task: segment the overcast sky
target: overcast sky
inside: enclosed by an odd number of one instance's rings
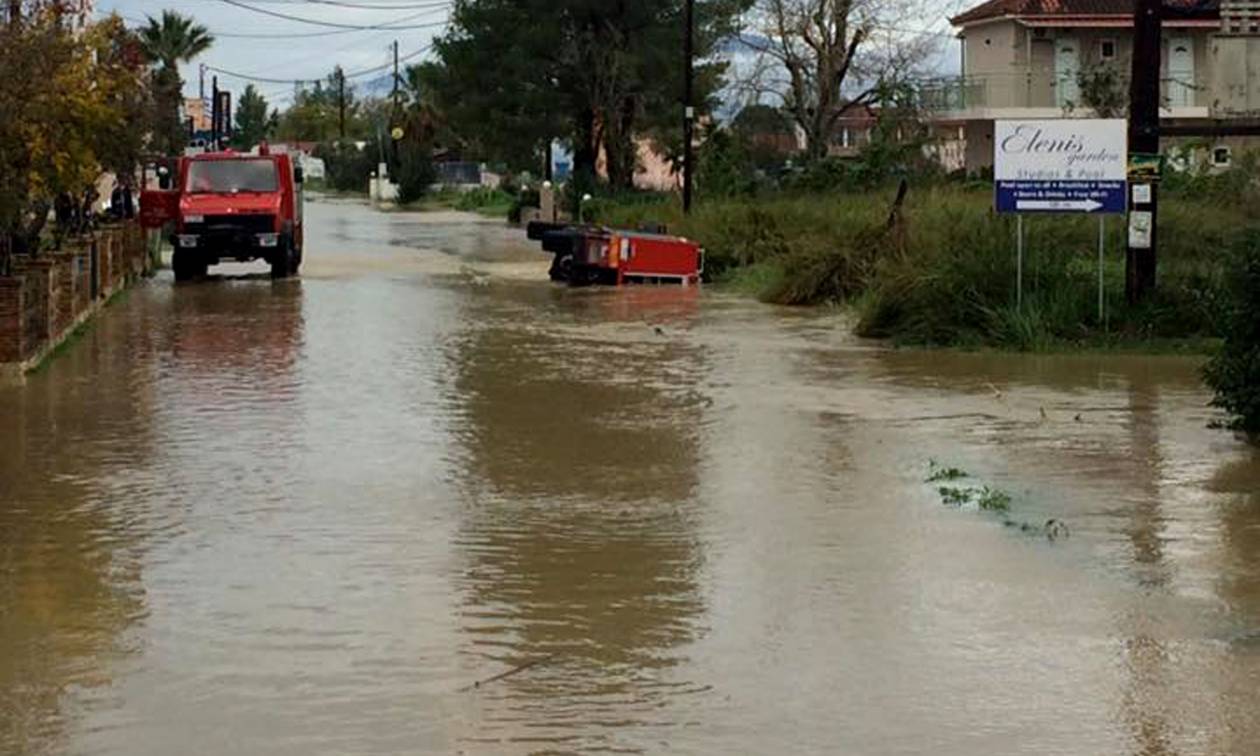
[[[117,11],[131,27],[142,25],[146,16],[159,17],[165,8],[193,17],[217,38],[211,49],[182,70],[187,95],[196,96],[198,88],[198,63],[265,79],[322,79],[339,63],[349,74],[391,64],[393,44],[397,39],[401,57],[412,56],[408,62],[420,61],[427,53],[420,52],[443,30],[451,2],[445,0],[238,0],[244,4],[270,12],[334,24],[363,27],[383,26],[424,28],[348,30],[281,19],[218,0],[97,0],[98,16]],[[255,82],[272,105],[284,106],[292,97],[293,84]],[[239,93],[249,81],[219,73],[219,85]],[[355,79],[359,85],[384,78],[388,87],[388,69]],[[350,8],[329,4],[338,1],[374,8]],[[235,35],[277,35],[276,39]],[[208,72],[205,86],[209,91],[212,72]]]
[[[146,16],[160,17],[163,8],[192,16],[217,38],[211,49],[182,70],[187,96],[197,96],[199,64],[266,79],[313,81],[325,77],[338,63],[350,74],[379,67],[383,70],[352,79],[357,84],[388,90],[393,41],[398,40],[401,56],[411,63],[428,56],[426,46],[443,31],[452,0],[97,0],[98,16],[117,11],[132,27],[144,24]],[[933,30],[940,41],[932,67],[944,74],[958,72],[958,42],[948,37],[950,30],[944,14],[921,27]],[[284,107],[292,99],[294,85],[277,82],[254,82],[273,107]],[[249,80],[218,72],[220,86],[240,94]],[[337,25],[370,28],[350,29],[317,25],[274,17],[269,12]],[[968,0],[946,0],[941,11],[969,5]],[[209,92],[212,71],[207,73],[206,87]],[[259,10],[251,10],[233,3],[241,3]],[[369,27],[421,27],[387,29]]]

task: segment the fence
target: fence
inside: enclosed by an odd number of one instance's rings
[[[1076,76],[1040,71],[981,74],[920,80],[917,89],[921,107],[927,111],[956,112],[974,109],[1009,108],[1062,108],[1067,110],[1087,108]],[[1174,77],[1161,78],[1161,97],[1163,107],[1180,107],[1209,106],[1212,99],[1207,79],[1203,77]],[[1116,88],[1127,99],[1129,76],[1125,70],[1116,77]]]
[[[139,277],[152,272],[152,261],[147,251],[145,234],[135,222],[102,227],[89,236],[67,240],[59,251],[46,251],[35,257],[23,256],[14,257],[11,276],[0,276],[0,371],[19,374],[39,363],[49,352],[111,297]]]
[[[481,185],[481,164],[474,162],[440,162],[435,164],[436,172],[436,179],[435,183],[443,185]]]

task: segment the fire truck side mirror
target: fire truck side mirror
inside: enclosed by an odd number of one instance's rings
[[[159,189],[164,190],[170,190],[172,187],[172,183],[169,169],[164,166],[158,168]]]
[[[299,184],[299,185],[304,183],[304,172],[301,166],[296,166],[294,169],[294,177],[295,183]]]

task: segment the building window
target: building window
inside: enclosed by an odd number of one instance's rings
[[[1230,167],[1232,160],[1232,152],[1230,147],[1226,146],[1218,146],[1212,150],[1212,163],[1214,167]]]
[[[1104,61],[1110,61],[1116,59],[1117,46],[1115,40],[1109,39],[1105,39],[1100,42],[1100,59]]]

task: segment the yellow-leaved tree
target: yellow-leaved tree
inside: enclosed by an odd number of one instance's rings
[[[116,16],[88,24],[79,13],[67,13],[65,3],[27,3],[0,28],[0,174],[0,275],[8,275],[11,254],[37,254],[40,236],[55,198],[62,193],[78,198],[106,170],[130,172],[135,166],[146,133],[143,115],[146,101],[144,62],[136,40]]]

